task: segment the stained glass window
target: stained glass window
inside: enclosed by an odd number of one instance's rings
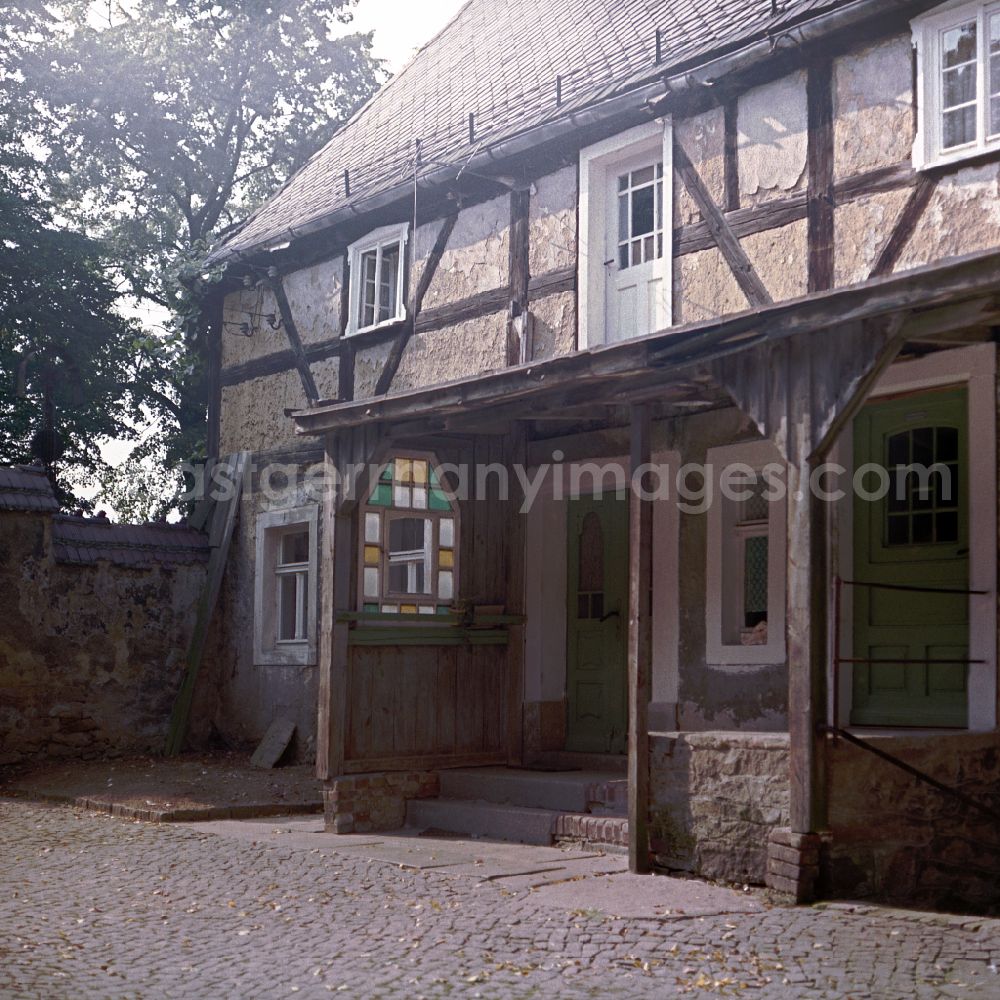
[[[457,595],[457,517],[433,462],[425,457],[397,456],[382,468],[363,513],[364,534],[360,572],[363,610],[394,614],[433,614],[447,611]]]

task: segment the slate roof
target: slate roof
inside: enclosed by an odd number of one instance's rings
[[[53,513],[59,511],[59,504],[55,497],[52,487],[43,469],[23,466],[0,467],[0,510],[48,512]]]
[[[53,551],[57,562],[85,565],[92,565],[103,559],[116,566],[140,568],[194,564],[207,561],[209,554],[209,543],[206,535],[185,525],[160,523],[140,525],[113,524],[105,518],[95,518],[61,515],[53,519]]]
[[[708,58],[756,38],[776,35],[795,21],[843,5],[851,0],[779,0],[777,16],[771,0],[468,0],[453,20],[356,114],[349,123],[266,203],[214,250],[211,259],[267,247],[287,238],[290,230],[312,224],[349,204],[389,189],[413,177],[415,141],[420,140],[422,161],[428,165],[460,163],[492,144],[654,79],[658,75],[706,62]],[[661,30],[662,63],[655,65],[656,28]],[[556,76],[561,78],[563,105],[556,107]],[[470,143],[468,117],[475,114],[476,139]],[[351,198],[344,193],[344,169],[350,170]]]

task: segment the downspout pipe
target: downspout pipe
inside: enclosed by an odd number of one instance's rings
[[[854,0],[849,3],[805,21],[778,27],[774,33],[692,69],[672,74],[668,72],[627,92],[580,109],[493,144],[465,161],[434,168],[420,177],[421,187],[433,187],[453,182],[462,171],[488,171],[496,162],[518,156],[546,143],[570,136],[586,127],[607,123],[628,114],[657,115],[670,113],[674,101],[695,91],[713,87],[729,76],[747,72],[773,58],[785,37],[796,47],[820,40],[829,34],[854,28],[875,17],[904,11],[912,16],[938,5],[942,0]],[[207,264],[241,260],[303,236],[315,233],[389,206],[404,198],[412,198],[413,182],[409,179],[287,230],[264,243],[238,250],[222,247],[208,255]]]

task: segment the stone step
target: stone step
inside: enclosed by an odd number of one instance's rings
[[[549,772],[493,767],[489,768],[467,768],[442,771],[440,777],[440,795],[442,799],[475,800],[562,812],[583,813],[591,812],[606,815],[624,815],[627,811],[627,781],[614,774],[593,771]]]
[[[551,845],[556,839],[585,841],[591,844],[624,847],[628,844],[628,823],[625,817],[616,816],[608,817],[471,800],[449,799],[410,800],[407,806],[406,827],[419,830],[433,830],[518,843],[545,846]]]
[[[552,844],[557,821],[561,814],[555,811],[469,800],[449,799],[411,800],[407,805],[406,826],[418,829],[430,829],[519,843],[548,846]]]
[[[537,768],[549,767],[561,770],[595,771],[623,776],[627,775],[627,756],[618,754],[602,754],[560,750],[562,751],[545,751],[535,754],[528,763]]]

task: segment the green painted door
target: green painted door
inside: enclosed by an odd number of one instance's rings
[[[855,469],[872,462],[889,473],[889,494],[882,500],[869,500],[855,493],[855,578],[859,581],[909,587],[967,589],[969,585],[967,490],[967,398],[965,390],[949,389],[901,398],[867,407],[854,423]],[[967,723],[967,665],[959,663],[925,661],[960,661],[968,658],[969,628],[968,596],[856,586],[854,594],[854,658],[881,662],[854,664],[852,723],[865,725],[964,727]],[[912,468],[937,469],[922,480]],[[867,490],[877,490],[874,476],[865,478]]]
[[[626,639],[628,604],[628,503],[626,495],[568,500],[568,615],[567,690],[568,694],[567,749],[580,752],[625,753],[627,730],[626,693]]]

